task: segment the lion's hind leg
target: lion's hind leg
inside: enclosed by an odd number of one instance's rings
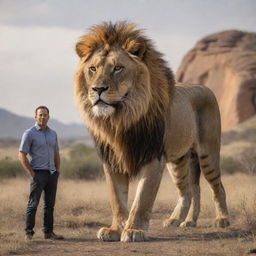
[[[196,150],[198,154],[199,161],[201,170],[209,184],[213,193],[215,206],[216,210],[216,219],[215,224],[219,227],[225,227],[229,226],[228,211],[226,201],[226,196],[224,188],[221,181],[220,162],[220,144],[221,130],[220,115],[218,107],[217,102],[213,94],[209,97],[208,104],[203,105],[205,107],[199,106],[197,119],[198,125],[198,141],[196,146]]]
[[[200,183],[199,185],[201,171],[197,154],[194,152],[191,153],[190,163],[189,178],[189,182],[192,198],[191,203],[188,214],[185,220],[185,221],[180,224],[181,227],[194,227],[197,225],[197,221],[200,211]]]
[[[169,218],[165,219],[163,223],[164,227],[173,226],[178,227],[185,219],[188,213],[191,203],[191,192],[189,186],[189,163],[190,153],[187,153],[187,154],[182,157],[181,157],[175,161],[168,163],[167,166],[169,172],[178,190],[179,197],[178,202],[173,212]]]
[[[215,226],[224,228],[230,225],[228,217],[228,211],[226,201],[226,196],[225,191],[223,185],[221,181],[221,176],[219,162],[219,156],[218,151],[214,151],[209,155],[205,154],[200,156],[199,158],[200,164],[201,169],[206,179],[210,185],[211,189],[213,193],[215,206],[216,210],[216,215]]]

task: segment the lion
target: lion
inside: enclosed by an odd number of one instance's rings
[[[175,84],[174,76],[160,52],[156,50],[151,40],[144,35],[144,30],[138,29],[136,24],[121,21],[114,24],[110,22],[97,25],[90,28],[89,32],[80,38],[76,45],[76,51],[80,59],[75,78],[75,97],[77,105],[88,129],[94,139],[96,147],[103,163],[103,167],[110,194],[110,200],[113,217],[111,226],[101,228],[96,235],[100,240],[108,241],[136,242],[149,240],[148,232],[150,217],[163,172],[166,166],[177,188],[179,197],[178,202],[170,217],[164,220],[164,227],[195,227],[200,209],[200,192],[199,181],[201,170],[209,184],[213,193],[217,216],[215,222],[217,227],[228,227],[229,221],[225,191],[221,181],[220,166],[220,115],[217,102],[212,92],[208,88],[200,85]],[[137,191],[130,210],[128,212],[127,203],[129,182],[134,178],[138,179]]]

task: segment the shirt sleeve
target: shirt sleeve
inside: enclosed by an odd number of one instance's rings
[[[31,140],[30,135],[29,137],[29,132],[27,131],[25,132],[24,133],[22,137],[19,149],[20,152],[28,153],[30,152]]]

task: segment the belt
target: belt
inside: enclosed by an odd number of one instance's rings
[[[58,173],[55,169],[55,171],[51,171],[47,169],[32,169],[36,172],[44,172],[54,176],[55,175]]]
[[[50,170],[46,169],[35,169],[33,170],[37,172],[40,171],[46,171],[50,172]]]

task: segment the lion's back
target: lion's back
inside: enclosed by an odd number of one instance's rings
[[[188,150],[191,145],[196,145],[210,139],[209,136],[213,138],[217,141],[219,141],[220,133],[220,115],[218,105],[215,97],[212,91],[208,88],[202,85],[184,84],[179,83],[175,87],[171,100],[170,113],[170,117],[166,118],[169,120],[167,128],[167,134],[166,149],[169,155],[180,155]]]
[[[211,104],[215,105],[217,103],[216,98],[213,92],[207,87],[203,85],[193,84],[186,83],[188,84],[181,83],[177,83],[175,89],[176,90],[178,94],[182,94],[183,95],[193,104],[197,106],[203,104]]]

